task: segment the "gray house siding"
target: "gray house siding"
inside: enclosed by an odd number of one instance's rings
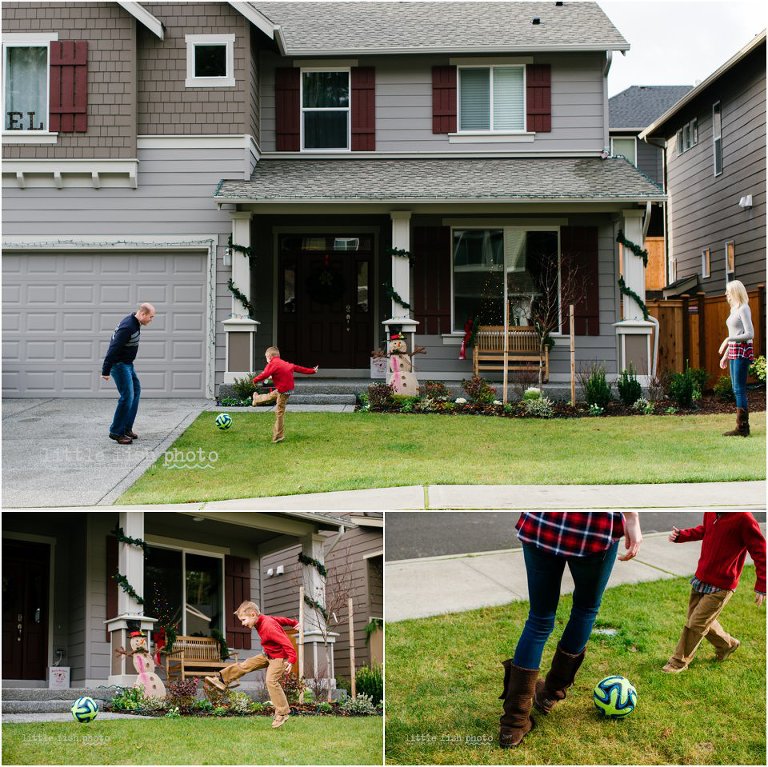
[[[89,44],[88,61],[88,133],[60,133],[56,145],[12,144],[3,141],[3,158],[68,159],[93,158],[126,159],[136,157],[136,26],[134,18],[114,2],[74,3],[67,4],[47,2],[2,3],[3,33],[29,33],[57,32],[60,40],[87,40]]]
[[[605,119],[603,68],[604,58],[601,54],[575,54],[567,55],[535,55],[533,63],[552,64],[552,132],[537,133],[533,141],[492,143],[451,143],[447,134],[432,134],[432,66],[449,64],[448,56],[365,57],[356,59],[359,66],[373,66],[376,72],[376,152],[509,152],[513,153],[586,151],[599,153],[605,145],[604,123]],[[299,59],[282,59],[275,55],[263,54],[262,59],[262,151],[275,152],[275,124],[274,69],[301,64]]]
[[[726,284],[725,265],[725,242],[733,240],[735,244],[735,278],[740,280],[750,289],[765,282],[765,261],[766,117],[765,47],[763,46],[718,80],[687,108],[669,126],[666,152],[668,168],[671,255],[677,260],[677,279],[696,274],[701,275],[701,252],[705,247],[711,250],[711,277],[701,280],[702,289],[709,295],[721,294]],[[722,112],[723,173],[715,177],[713,164],[712,107],[719,100]],[[680,156],[677,152],[675,131],[694,117],[698,119],[698,144]],[[738,206],[739,198],[749,194],[753,196],[753,208],[748,211]]]
[[[663,160],[664,154],[662,149],[642,141],[637,141],[637,166],[639,170],[662,187],[664,182],[663,175]]]

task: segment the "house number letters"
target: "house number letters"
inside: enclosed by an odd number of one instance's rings
[[[8,121],[8,130],[45,130],[42,121],[36,129],[34,126],[36,112],[27,112],[28,124],[26,129],[22,123],[25,113],[16,111],[7,111]]]

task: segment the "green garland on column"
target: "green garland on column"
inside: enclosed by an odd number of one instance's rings
[[[143,598],[138,595],[125,576],[116,571],[116,572],[112,577],[124,591],[126,593],[136,601],[139,605],[144,606],[145,602]]]
[[[110,533],[116,537],[119,542],[124,543],[142,548],[146,556],[149,545],[144,540],[130,537],[125,535],[123,529],[117,525]]]
[[[255,267],[257,255],[252,247],[244,246],[233,243],[232,236],[230,233],[228,240],[228,247],[232,250],[241,253],[247,257],[251,267]]]
[[[305,595],[304,598],[304,602],[309,606],[313,608],[322,614],[326,622],[330,621],[330,616],[327,610],[323,605],[316,601]]]
[[[623,230],[619,230],[616,241],[632,251],[635,255],[643,260],[644,267],[647,268],[648,262],[648,251],[635,243],[626,239],[624,235]]]
[[[256,312],[256,308],[254,304],[250,302],[246,295],[241,292],[234,283],[231,277],[228,280],[227,286],[231,293],[241,302],[248,312],[249,317],[253,318]]]
[[[326,567],[318,560],[312,558],[299,551],[298,560],[301,564],[309,566],[309,565],[314,566],[322,577],[327,579],[328,572]]]
[[[394,248],[395,247],[388,249],[387,253],[390,257],[394,257],[407,258],[411,267],[414,263],[414,256],[409,250]]]
[[[635,301],[641,310],[646,321],[649,319],[649,312],[646,305],[639,296],[639,295],[630,288],[626,286],[624,279],[620,275],[618,282],[621,293],[630,297]]]
[[[387,282],[382,284],[386,295],[389,299],[394,301],[405,309],[410,309],[412,308],[411,304],[407,303],[394,289],[391,284]]]

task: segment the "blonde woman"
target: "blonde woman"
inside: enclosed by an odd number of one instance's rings
[[[746,384],[749,366],[754,359],[753,347],[754,329],[752,321],[747,292],[743,283],[737,280],[732,280],[727,284],[725,295],[731,310],[726,322],[729,336],[724,339],[719,349],[721,356],[720,365],[722,369],[730,368],[730,375],[737,408],[737,424],[735,429],[724,433],[724,436],[741,436],[746,437],[750,434]]]

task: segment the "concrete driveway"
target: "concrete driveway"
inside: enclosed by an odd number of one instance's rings
[[[108,430],[117,399],[55,399],[3,399],[2,436],[2,504],[7,508],[110,505],[172,444],[200,412],[212,407],[214,402],[204,399],[147,399],[142,401],[134,429],[140,436],[131,446],[121,446],[108,438]]]

